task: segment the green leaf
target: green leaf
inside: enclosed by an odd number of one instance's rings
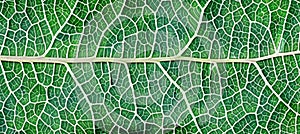
[[[300,2],[296,1],[262,0],[247,1],[229,0],[183,0],[171,1],[147,0],[143,1],[137,0],[70,0],[33,0],[0,1],[0,133],[139,133],[300,133],[300,49]]]

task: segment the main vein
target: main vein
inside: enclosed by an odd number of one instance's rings
[[[300,51],[296,51],[294,52],[282,53],[278,53],[263,57],[250,59],[208,59],[202,58],[182,57],[183,56],[175,57],[169,57],[149,58],[118,58],[100,57],[96,57],[76,58],[61,58],[43,57],[39,57],[19,56],[0,56],[0,61],[19,62],[30,62],[49,63],[63,63],[61,64],[68,63],[80,63],[101,62],[105,62],[126,63],[154,63],[166,61],[190,61],[195,62],[216,63],[225,63],[232,62],[247,63],[251,63],[259,61],[273,58],[282,56],[286,56],[300,54]]]

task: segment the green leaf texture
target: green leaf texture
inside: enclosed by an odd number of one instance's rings
[[[124,134],[157,133],[263,133],[300,133],[300,2],[295,0],[156,0],[6,0],[0,2],[0,133],[45,133],[49,134],[72,133],[120,133]]]

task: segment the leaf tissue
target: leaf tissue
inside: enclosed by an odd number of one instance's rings
[[[49,134],[72,133],[120,133],[124,134],[155,133],[163,134],[168,133],[184,134],[193,133],[300,133],[300,2],[295,0],[135,0],[5,0],[0,2],[0,133],[45,133]]]

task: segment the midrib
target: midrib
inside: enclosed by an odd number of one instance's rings
[[[0,56],[0,61],[19,62],[29,62],[50,63],[80,63],[101,62],[105,62],[126,63],[154,63],[166,61],[190,61],[195,62],[216,63],[224,63],[233,62],[246,63],[250,63],[264,60],[282,56],[287,56],[300,54],[300,51],[293,51],[295,52],[279,53],[273,54],[271,55],[258,58],[248,59],[212,59],[196,58],[177,56],[179,57],[170,57],[150,58],[116,58],[96,57],[76,58],[61,58],[43,57],[39,57],[19,56]]]

